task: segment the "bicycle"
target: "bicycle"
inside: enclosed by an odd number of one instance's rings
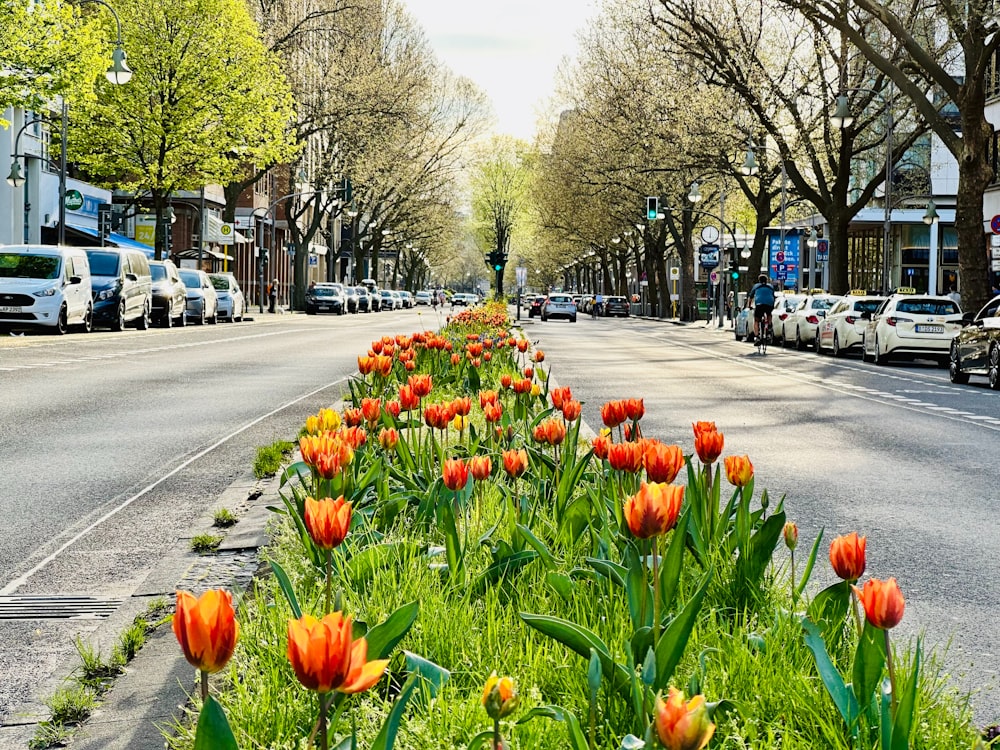
[[[766,355],[767,348],[773,339],[773,327],[770,314],[765,314],[760,323],[761,334],[755,340],[758,354]]]

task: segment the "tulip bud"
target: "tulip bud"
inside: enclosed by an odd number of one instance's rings
[[[518,697],[513,679],[507,676],[501,678],[497,676],[496,672],[493,672],[486,682],[482,698],[482,703],[491,719],[497,720],[506,717],[516,709],[518,701]]]
[[[783,528],[783,535],[785,544],[788,549],[792,551],[797,547],[798,539],[798,530],[797,525],[793,522],[786,522]]]

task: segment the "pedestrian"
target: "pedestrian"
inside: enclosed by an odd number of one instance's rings
[[[954,286],[950,286],[946,295],[948,297],[954,301],[957,305],[961,306],[961,297],[959,293]]]
[[[278,293],[278,280],[276,277],[268,287],[269,307],[269,313],[275,313],[276,309]]]

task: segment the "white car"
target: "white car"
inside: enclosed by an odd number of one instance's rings
[[[923,357],[937,360],[942,367],[948,367],[951,341],[962,329],[962,315],[958,304],[949,297],[918,294],[911,288],[902,288],[890,295],[868,321],[865,329],[862,352],[863,359],[871,358],[876,364],[887,364],[891,358],[906,357],[910,358]]]
[[[776,292],[775,305],[772,314],[772,324],[773,338],[775,342],[781,342],[784,338],[784,323],[795,309],[800,301],[804,299],[806,295]]]
[[[186,297],[187,301],[186,310],[187,318],[199,325],[203,325],[207,321],[213,324],[218,321],[218,297],[212,282],[207,273],[198,269],[180,268],[179,275],[186,288]]]
[[[815,346],[817,339],[817,332],[820,322],[834,305],[841,300],[840,296],[824,294],[815,294],[803,298],[785,320],[783,327],[783,343],[792,343],[798,351],[809,345]]]
[[[557,293],[549,295],[542,307],[541,318],[543,322],[556,318],[567,318],[570,322],[575,323],[577,319],[577,307],[570,295]]]
[[[432,294],[430,291],[422,290],[416,292],[414,296],[415,305],[419,306],[423,305],[430,306],[432,302]]]
[[[81,248],[40,245],[14,245],[0,247],[0,330],[39,329],[57,334],[64,334],[70,326],[79,326],[80,330],[88,333],[93,327],[92,279],[87,256]]]
[[[864,290],[857,290],[850,293],[834,305],[820,322],[817,336],[816,347],[818,354],[828,350],[836,357],[841,357],[850,350],[861,347],[865,329],[870,316],[874,314],[885,299],[883,296],[869,295]]]
[[[234,275],[230,273],[210,273],[209,277],[216,291],[218,307],[218,318],[233,322],[242,321],[245,315],[246,303],[244,295]]]

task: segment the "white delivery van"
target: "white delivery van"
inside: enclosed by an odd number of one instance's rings
[[[49,245],[0,245],[0,330],[40,330],[63,335],[72,325],[87,333],[92,329],[93,311],[91,278],[87,256],[81,248]]]

